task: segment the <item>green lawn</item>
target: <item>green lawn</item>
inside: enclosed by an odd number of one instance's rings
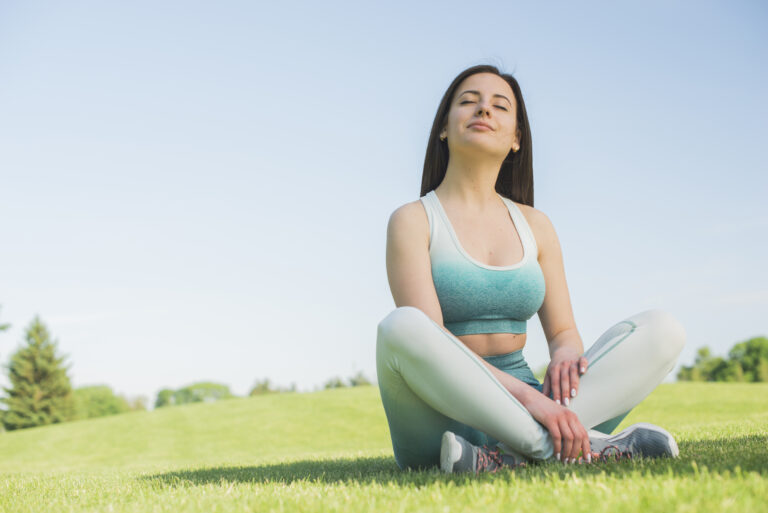
[[[681,453],[680,459],[567,466],[551,463],[487,476],[445,475],[437,471],[401,472],[394,463],[386,421],[376,386],[303,394],[283,394],[131,413],[0,434],[0,512],[93,511],[233,511],[371,511],[391,513],[402,511],[552,511],[575,512],[732,511],[742,513],[768,510],[768,384],[683,384],[662,385],[627,417],[619,429],[641,420],[664,426],[677,437]]]

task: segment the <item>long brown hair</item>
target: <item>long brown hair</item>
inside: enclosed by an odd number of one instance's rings
[[[439,140],[439,134],[446,121],[455,92],[460,83],[469,76],[479,73],[492,73],[498,75],[510,85],[517,103],[517,125],[520,132],[520,149],[516,152],[511,150],[502,163],[495,187],[498,193],[519,203],[534,206],[534,200],[531,136],[527,114],[519,84],[512,75],[500,73],[496,66],[488,65],[476,65],[461,72],[452,82],[445,93],[439,105],[428,141],[424,165],[421,189],[421,196],[436,188],[445,177],[449,155],[447,142]]]

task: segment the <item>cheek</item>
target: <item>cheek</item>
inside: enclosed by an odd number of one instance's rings
[[[460,118],[460,117],[456,111],[453,111],[453,112],[449,114],[447,122],[449,130],[455,131],[460,124],[461,123]]]
[[[505,141],[509,141],[511,144],[514,140],[514,137],[516,129],[516,125],[514,123],[510,123],[505,125],[500,133],[500,135]]]

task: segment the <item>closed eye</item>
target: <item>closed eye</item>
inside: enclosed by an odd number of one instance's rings
[[[507,111],[509,110],[505,107],[501,105],[496,105],[494,106],[505,111]],[[472,101],[466,100],[459,103],[462,105],[466,103],[475,103]]]

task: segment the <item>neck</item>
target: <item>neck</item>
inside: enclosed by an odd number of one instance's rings
[[[502,163],[496,158],[491,158],[480,160],[476,158],[468,159],[460,154],[450,155],[444,179],[436,189],[440,191],[441,196],[463,204],[467,207],[482,210],[496,204],[498,200],[495,186]]]

